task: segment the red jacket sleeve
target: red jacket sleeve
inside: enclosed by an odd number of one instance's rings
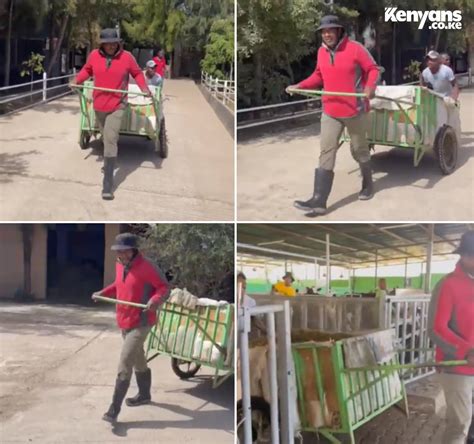
[[[358,43],[358,49],[356,53],[356,62],[359,64],[367,79],[366,85],[375,90],[377,83],[380,73],[378,66],[373,58],[367,49],[362,45]]]
[[[115,298],[116,296],[116,286],[115,282],[111,284],[103,289],[100,293],[105,296]]]
[[[134,78],[137,84],[143,92],[145,92],[149,91],[144,75],[133,56],[130,56],[130,64],[129,68],[131,76]]]
[[[92,55],[94,53],[91,53],[88,58],[85,65],[83,67],[78,74],[75,81],[76,84],[81,84],[91,77],[93,74],[93,69],[91,61]]]
[[[449,284],[445,283],[442,287],[440,291],[434,323],[434,333],[438,335],[446,344],[448,347],[451,346],[457,359],[464,359],[467,353],[472,347],[469,343],[450,329],[449,324],[451,320],[454,308],[452,293],[449,289]]]
[[[147,279],[153,287],[154,291],[151,296],[152,303],[156,304],[160,304],[164,303],[167,299],[169,295],[169,285],[166,278],[159,268],[150,264]]]
[[[310,76],[299,83],[298,83],[297,87],[301,89],[315,89],[319,88],[323,86],[323,80],[319,67],[319,66],[318,62],[314,71]]]

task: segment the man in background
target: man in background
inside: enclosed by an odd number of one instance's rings
[[[442,95],[442,96],[449,97],[455,101],[459,98],[459,87],[453,72],[451,68],[445,64],[442,63],[442,58],[438,52],[431,50],[426,57],[427,67],[422,72],[420,79],[420,85],[431,89],[435,92]]]
[[[156,62],[153,60],[149,60],[146,64],[145,73],[144,71],[145,77],[145,79],[148,85],[155,86],[161,86],[163,82],[163,81],[162,77],[158,74],[156,72]]]
[[[294,278],[291,272],[286,272],[284,276],[282,277],[282,281],[278,281],[277,283],[272,286],[271,294],[275,296],[275,294],[288,297],[296,297],[296,291],[293,287]]]
[[[168,67],[166,61],[164,49],[160,48],[155,52],[155,58],[154,56],[152,60],[155,62],[155,72],[163,79],[164,79],[167,71],[168,71]]]
[[[473,410],[472,406],[474,386],[474,239],[474,230],[466,232],[462,237],[460,244],[454,253],[460,255],[460,259],[456,266],[455,270],[440,281],[433,292],[429,309],[428,332],[436,347],[435,356],[437,362],[449,360],[467,360],[467,365],[452,367],[440,367],[439,376],[446,400],[446,427],[443,438],[443,444],[464,444],[468,437],[468,432],[472,419]]]

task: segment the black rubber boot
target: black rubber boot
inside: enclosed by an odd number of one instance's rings
[[[326,213],[327,209],[327,200],[333,185],[334,176],[334,172],[320,168],[315,170],[314,186],[313,195],[308,201],[294,201],[294,206],[299,209],[305,211],[310,212],[315,215],[321,215]]]
[[[362,188],[358,196],[359,200],[367,200],[371,199],[374,195],[371,164],[370,161],[363,163],[359,163],[361,173],[362,177]]]
[[[115,162],[115,157],[104,157],[104,174],[103,183],[102,198],[105,200],[114,200],[113,189],[113,178]]]
[[[151,395],[150,391],[151,387],[151,370],[147,369],[146,371],[142,372],[135,372],[136,379],[138,387],[138,393],[136,396],[126,399],[127,406],[137,406],[147,404],[151,401]]]
[[[130,384],[130,380],[124,380],[117,378],[113,395],[112,402],[107,412],[103,415],[102,419],[109,422],[114,423],[117,419],[118,415],[120,412],[123,401],[128,390]]]

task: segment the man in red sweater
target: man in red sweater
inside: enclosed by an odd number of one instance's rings
[[[160,48],[156,51],[155,56],[152,60],[156,63],[155,70],[156,74],[158,74],[163,79],[165,79],[165,75],[167,70],[167,66],[166,61],[165,54],[164,50]]]
[[[362,187],[358,199],[367,200],[373,197],[373,188],[369,146],[366,137],[368,123],[367,114],[369,107],[368,99],[373,98],[379,75],[379,68],[370,54],[363,45],[349,39],[337,16],[330,15],[322,18],[318,31],[322,31],[323,44],[318,51],[316,68],[312,75],[298,84],[288,88],[317,89],[324,87],[327,92],[365,93],[366,98],[324,95],[322,99],[323,113],[321,119],[321,150],[319,160],[319,167],[315,171],[313,194],[311,198],[305,201],[296,200],[294,206],[315,215],[326,214],[327,200],[333,184],[336,155],[339,145],[339,140],[344,128],[348,129],[355,158],[359,164],[362,176]]]
[[[109,422],[115,422],[121,409],[122,402],[128,390],[134,369],[139,392],[135,397],[126,399],[127,406],[137,406],[151,402],[151,372],[147,365],[144,349],[144,343],[150,330],[156,323],[156,310],[158,306],[165,302],[169,294],[169,286],[166,278],[159,268],[143,257],[138,250],[138,238],[129,232],[118,235],[111,249],[117,252],[116,275],[115,281],[97,294],[130,302],[147,304],[146,310],[125,305],[117,304],[116,309],[117,323],[122,332],[123,343],[112,402],[107,412],[103,415],[103,419]],[[95,300],[95,293],[91,298]]]
[[[446,427],[442,442],[446,444],[465,444],[473,412],[472,406],[474,387],[474,231],[468,231],[462,236],[460,244],[455,253],[460,254],[460,259],[454,271],[443,279],[436,287],[433,293],[429,308],[428,331],[436,347],[435,356],[437,362],[448,360],[468,360],[468,366],[446,367],[441,370],[439,376],[446,400]]]
[[[133,77],[140,89],[151,97],[152,95],[148,87],[143,74],[135,59],[131,53],[123,49],[120,39],[115,29],[103,29],[100,35],[100,48],[91,52],[86,63],[75,79],[75,83],[80,85],[92,76],[94,80],[94,86],[103,88],[124,90],[128,90],[129,74]],[[103,199],[110,200],[114,199],[113,190],[113,180],[114,166],[118,151],[117,145],[122,119],[129,95],[125,94],[94,90],[93,95],[93,105],[97,121],[103,136],[104,144],[104,174],[102,195]]]

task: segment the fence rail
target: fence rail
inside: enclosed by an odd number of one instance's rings
[[[219,79],[208,74],[202,71],[201,76],[201,83],[216,99],[220,101],[226,106],[233,109],[235,104],[235,80],[225,80]]]
[[[43,78],[41,79],[16,85],[8,86],[0,88],[0,114],[14,112],[26,109],[39,103],[43,103],[53,99],[61,97],[71,92],[68,86],[66,79],[74,78],[76,75],[76,71],[75,69],[70,73],[65,75],[53,77],[48,77],[47,73],[43,73]],[[26,101],[29,96],[30,100],[28,104]],[[13,90],[21,90],[14,93]]]

